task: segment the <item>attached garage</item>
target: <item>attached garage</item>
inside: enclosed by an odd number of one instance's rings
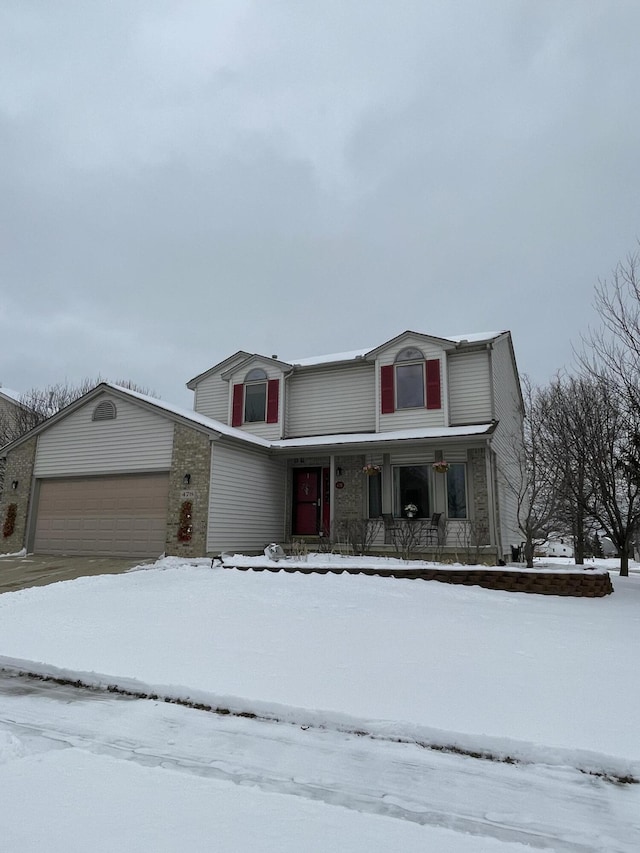
[[[165,552],[166,542],[169,484],[169,472],[147,474],[47,479],[40,481],[35,522],[34,552],[51,554],[138,557],[156,557]]]

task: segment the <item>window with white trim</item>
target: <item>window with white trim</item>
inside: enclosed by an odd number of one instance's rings
[[[420,349],[413,347],[407,347],[399,352],[395,360],[395,377],[396,399],[395,403],[396,409],[421,408],[425,406],[425,378],[424,374],[425,358]]]
[[[393,471],[393,513],[395,517],[407,517],[426,518],[430,517],[430,466],[424,465],[414,465],[410,466],[394,466]]]
[[[450,463],[447,473],[447,516],[451,519],[464,519],[468,518],[467,482],[467,466],[463,463]]]
[[[259,368],[254,368],[246,374],[244,382],[244,422],[249,423],[262,422],[266,421],[267,391],[267,375],[265,371]]]

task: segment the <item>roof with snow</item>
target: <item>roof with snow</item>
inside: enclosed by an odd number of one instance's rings
[[[302,367],[348,361],[363,358],[370,353],[383,347],[391,341],[385,341],[382,345],[349,351],[302,358],[286,358],[284,361],[295,366],[302,366]],[[433,336],[415,332],[411,334],[427,337],[433,337],[443,341],[448,341],[454,344],[469,343],[482,343],[492,341],[506,333],[506,331],[502,331],[471,333],[445,336]],[[403,331],[402,335],[408,333]]]
[[[16,403],[20,403],[22,395],[15,391],[4,386],[0,384],[0,395],[5,397]]]

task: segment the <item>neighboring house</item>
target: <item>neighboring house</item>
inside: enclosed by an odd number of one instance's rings
[[[441,544],[453,552],[480,545],[488,559],[505,557],[520,539],[516,521],[513,452],[522,438],[522,399],[510,332],[444,338],[408,331],[372,349],[315,358],[290,360],[239,351],[187,383],[194,392],[194,412],[182,409],[105,382],[5,449],[8,479],[18,484],[10,496],[17,507],[15,530],[0,550],[28,549],[48,553],[101,553],[151,557],[163,552],[188,556],[215,554],[225,550],[262,550],[268,542],[329,535],[341,521],[382,517],[406,525],[407,506],[415,503],[417,519],[441,512]],[[381,528],[374,545],[383,552],[393,550],[387,530]],[[448,473],[436,473],[434,462],[447,461]],[[0,520],[4,519],[8,501],[0,503]],[[362,472],[366,465],[375,467],[372,477]]]
[[[535,548],[536,556],[551,557],[562,557],[573,558],[574,554],[574,549],[572,545],[563,539],[551,539],[543,543],[538,544]]]

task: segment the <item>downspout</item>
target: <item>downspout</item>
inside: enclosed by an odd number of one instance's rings
[[[502,557],[502,545],[497,540],[497,530],[496,517],[497,509],[495,497],[497,492],[494,487],[493,466],[493,451],[490,437],[486,442],[486,458],[485,462],[487,487],[487,496],[489,507],[489,523],[490,527],[489,532],[490,544],[496,546],[500,557]]]

